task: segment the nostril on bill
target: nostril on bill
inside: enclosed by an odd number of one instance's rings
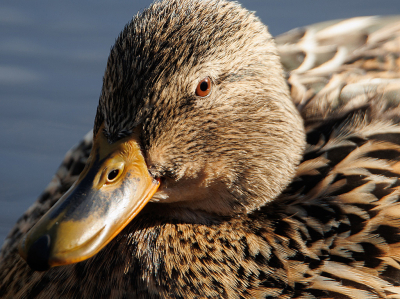
[[[118,176],[119,170],[117,169],[113,169],[115,170],[110,171],[107,178],[108,178],[108,181],[112,181]]]

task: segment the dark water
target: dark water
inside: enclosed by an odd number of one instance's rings
[[[48,183],[61,161],[66,151],[91,129],[101,88],[102,78],[109,50],[120,30],[136,13],[149,5],[151,1],[142,1],[138,4],[133,1],[67,1],[62,2],[45,0],[33,1],[3,1],[0,5],[0,244],[17,219],[32,203]],[[365,15],[375,15],[400,14],[400,0],[341,0],[337,1],[295,0],[276,1],[261,0],[241,1],[246,8],[254,10],[275,36],[292,28],[326,20]]]

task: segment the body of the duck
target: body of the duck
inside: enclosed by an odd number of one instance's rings
[[[276,39],[278,50],[266,29],[256,17],[236,4],[221,1],[169,0],[154,4],[126,26],[111,51],[105,75],[93,132],[68,153],[52,182],[35,204],[20,219],[3,246],[0,264],[0,297],[11,298],[357,298],[400,298],[400,206],[399,201],[400,149],[400,21],[395,18],[382,19],[369,17],[319,25],[291,32]],[[288,89],[280,59],[287,74]]]

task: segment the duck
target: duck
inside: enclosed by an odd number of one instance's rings
[[[110,51],[93,129],[80,143],[68,152],[48,187],[19,220],[8,236],[2,248],[0,262],[0,297],[9,298],[400,298],[400,17],[361,17],[318,24],[290,31],[274,39],[260,20],[237,3],[223,0],[160,0],[139,14],[126,25]]]

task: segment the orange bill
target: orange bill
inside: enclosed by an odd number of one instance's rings
[[[108,143],[103,133],[99,131],[94,142],[93,148],[85,168],[75,183],[26,235],[21,242],[19,250],[21,255],[34,270],[42,271],[51,267],[75,263],[90,258],[98,252],[105,246],[136,216],[152,197],[159,186],[159,182],[153,179],[150,175],[138,144],[138,138],[134,136],[127,137],[112,144]]]

